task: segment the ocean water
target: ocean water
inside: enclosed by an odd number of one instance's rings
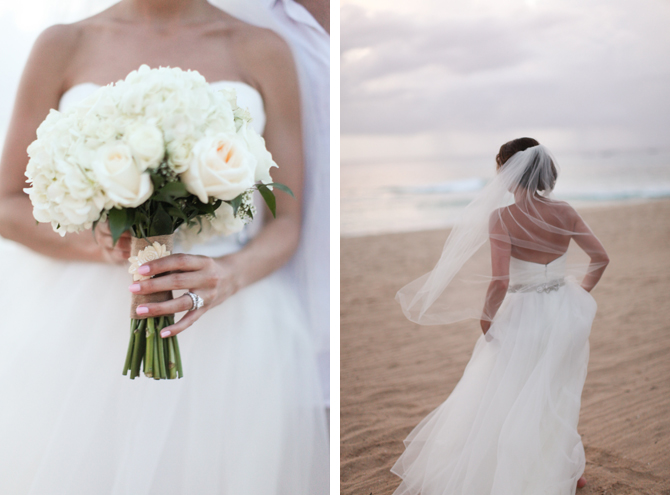
[[[444,228],[451,226],[458,218],[463,209],[495,174],[495,161],[492,157],[449,158],[411,162],[343,162],[341,166],[341,236],[346,237]],[[617,203],[647,201],[670,196],[670,151],[649,150],[633,152],[612,152],[569,154],[558,154],[559,176],[553,196],[567,201],[577,208],[597,207]]]

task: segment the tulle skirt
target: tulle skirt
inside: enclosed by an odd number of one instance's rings
[[[279,272],[243,290],[204,315],[194,326],[179,335],[185,378],[177,380],[154,381],[143,376],[133,381],[121,375],[129,337],[129,276],[122,266],[54,261],[5,242],[0,245],[0,302],[0,493],[16,495],[143,495],[147,494],[308,495],[328,493],[328,450],[324,412],[321,403],[314,354],[294,292]]]
[[[596,309],[595,300],[573,280],[566,280],[566,285],[550,293],[508,293],[489,331],[489,341],[481,335],[462,378],[448,399],[421,422],[405,440],[406,450],[391,470],[404,480],[394,495],[540,495],[566,495],[575,493],[576,484],[584,469],[585,461],[583,446],[577,430],[582,390],[586,375],[589,351],[588,338]]]

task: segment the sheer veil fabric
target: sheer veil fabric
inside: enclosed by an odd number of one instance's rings
[[[574,249],[569,240],[592,233],[584,224],[575,225],[568,212],[573,210],[568,204],[553,198],[551,192],[554,187],[559,169],[555,158],[545,146],[538,145],[516,153],[502,166],[497,174],[467,207],[448,237],[439,260],[433,270],[400,289],[396,296],[406,317],[414,322],[425,325],[439,325],[470,318],[490,320],[494,316],[483,310],[487,288],[493,279],[509,283],[509,270],[504,268],[493,275],[490,255],[498,251],[511,251],[512,257],[524,259],[530,252],[535,257],[543,257],[543,264],[566,255],[566,274],[579,280],[588,273],[601,268],[603,264],[591,263],[580,249]]]

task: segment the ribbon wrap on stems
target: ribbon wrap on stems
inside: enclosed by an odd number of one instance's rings
[[[174,244],[174,234],[167,235],[153,236],[143,238],[131,237],[131,260],[138,257],[139,253],[155,243],[165,247],[168,255],[172,253]],[[147,315],[137,315],[136,310],[137,306],[147,303],[157,303],[167,301],[173,299],[172,291],[164,291],[150,294],[132,294],[130,316],[134,319],[146,319]],[[163,256],[157,256],[152,259],[147,259],[146,261],[137,264],[137,268],[146,262],[151,261]]]

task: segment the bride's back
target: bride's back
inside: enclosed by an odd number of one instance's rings
[[[546,264],[558,258],[566,252],[572,237],[571,233],[574,229],[575,217],[576,213],[570,205],[561,201],[550,200],[543,198],[533,198],[528,206],[515,204],[503,209],[500,213],[504,229],[509,236],[511,244],[511,256],[526,261],[537,263]]]

